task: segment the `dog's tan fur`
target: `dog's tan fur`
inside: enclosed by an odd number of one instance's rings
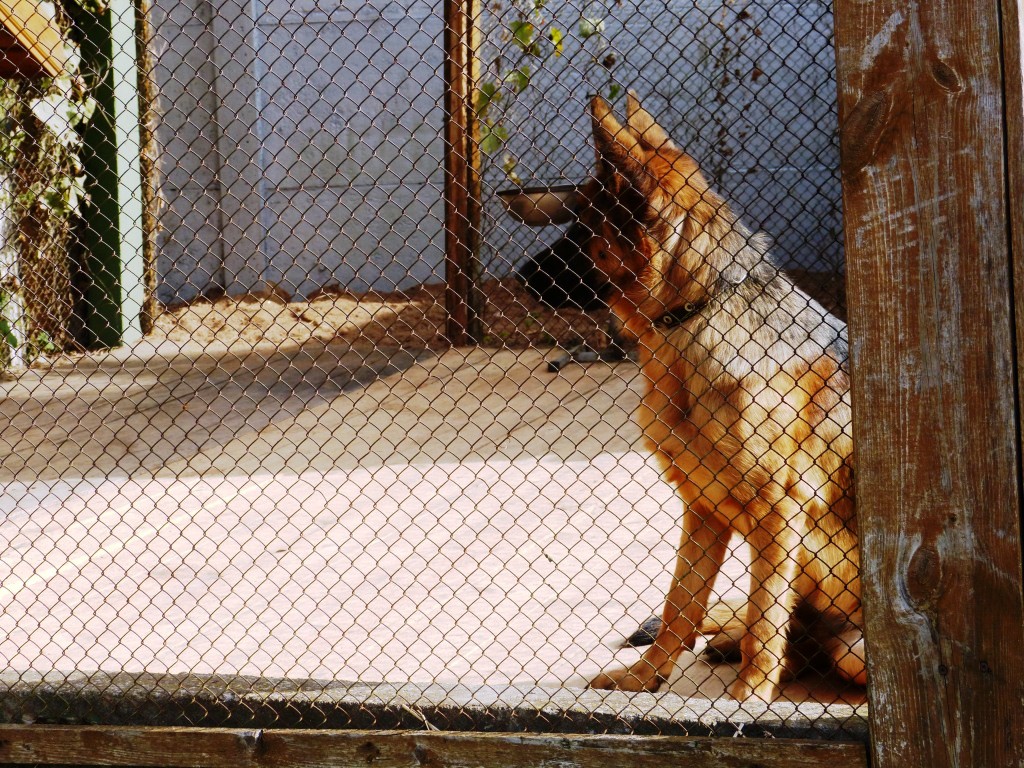
[[[631,94],[626,126],[620,124],[605,101],[596,97],[591,106],[598,165],[596,176],[587,186],[583,221],[594,234],[586,250],[607,279],[608,303],[638,347],[646,388],[637,416],[647,444],[684,502],[682,539],[658,637],[636,665],[597,676],[593,687],[654,691],[668,675],[682,650],[692,648],[707,611],[710,591],[732,535],[741,535],[751,548],[751,591],[739,634],[742,667],[730,693],[737,700],[775,698],[783,671],[793,612],[812,612],[829,631],[824,644],[840,675],[862,685],[865,677],[859,578],[859,555],[852,483],[853,453],[845,325],[793,284],[769,259],[767,239],[744,228],[723,199],[710,190],[695,161],[679,149]],[[663,328],[657,318],[687,304],[700,308],[696,315],[676,327]]]

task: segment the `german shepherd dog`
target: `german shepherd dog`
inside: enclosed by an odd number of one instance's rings
[[[722,653],[740,652],[739,676],[728,692],[737,700],[776,698],[780,681],[793,672],[790,635],[812,635],[840,677],[859,685],[865,682],[858,544],[853,491],[853,454],[846,326],[784,276],[770,259],[768,238],[745,227],[719,195],[712,191],[694,159],[684,154],[630,93],[625,126],[616,119],[609,104],[598,96],[590,103],[598,170],[585,187],[579,217],[589,234],[584,249],[594,270],[581,267],[637,346],[645,389],[637,415],[646,444],[683,500],[682,538],[660,625],[652,646],[631,667],[602,673],[591,682],[592,688],[653,691],[667,678],[682,650],[692,648],[709,615],[708,597],[733,535],[742,536],[750,549],[751,594],[713,642]],[[721,617],[721,603],[710,613]]]

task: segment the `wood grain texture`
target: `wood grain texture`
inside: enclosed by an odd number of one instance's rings
[[[1000,3],[990,0],[934,0],[928,3],[841,0],[835,4],[840,117],[857,461],[858,517],[861,530],[874,766],[1011,766],[1024,762],[1024,615],[1021,590],[1019,435],[1014,328],[1006,124],[1009,86],[1004,87],[1000,50],[1021,44],[1003,35]]]
[[[690,768],[793,768],[819,766],[834,768],[867,768],[866,746],[860,743],[712,738],[409,732],[281,730],[35,726],[0,726],[0,762],[45,765],[91,765],[162,766],[168,768],[322,767],[327,768],[397,768],[463,766],[513,768],[554,764],[562,768],[604,768],[615,763],[642,768],[686,766]]]
[[[1002,4],[1003,16],[1003,78],[1005,83],[1007,146],[1007,167],[1009,171],[1009,206],[1011,243],[1013,255],[1014,297],[1017,349],[1024,349],[1024,28],[1021,21],[1024,16],[1024,0],[1011,0]],[[1018,365],[1018,393],[1024,392],[1024,366]],[[1024,419],[1021,423],[1021,445],[1024,445]]]
[[[481,288],[482,270],[480,255],[483,242],[482,225],[483,206],[482,201],[483,192],[482,181],[483,154],[481,148],[481,136],[480,123],[475,106],[474,95],[481,81],[482,67],[479,54],[483,39],[481,27],[483,12],[483,0],[463,0],[464,11],[470,22],[467,30],[468,56],[467,64],[469,96],[466,102],[467,120],[467,209],[469,221],[468,236],[469,240],[470,272],[467,297],[468,307],[468,335],[474,344],[481,342],[484,336],[482,318],[486,299]]]

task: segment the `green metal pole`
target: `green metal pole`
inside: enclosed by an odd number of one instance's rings
[[[81,240],[86,254],[85,265],[89,280],[85,295],[85,343],[92,347],[107,347],[133,343],[142,338],[141,315],[145,299],[145,273],[143,253],[143,211],[138,70],[133,0],[112,0],[101,15],[81,11],[75,14],[82,36],[81,52],[84,70],[97,75],[95,90],[97,105],[92,121],[83,129],[86,202],[83,206],[84,225]]]

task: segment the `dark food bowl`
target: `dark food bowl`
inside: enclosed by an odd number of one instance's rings
[[[497,194],[511,216],[528,225],[537,227],[563,223],[572,220],[575,216],[575,209],[580,199],[580,187],[576,185],[560,185],[547,187],[518,188],[500,191]]]

